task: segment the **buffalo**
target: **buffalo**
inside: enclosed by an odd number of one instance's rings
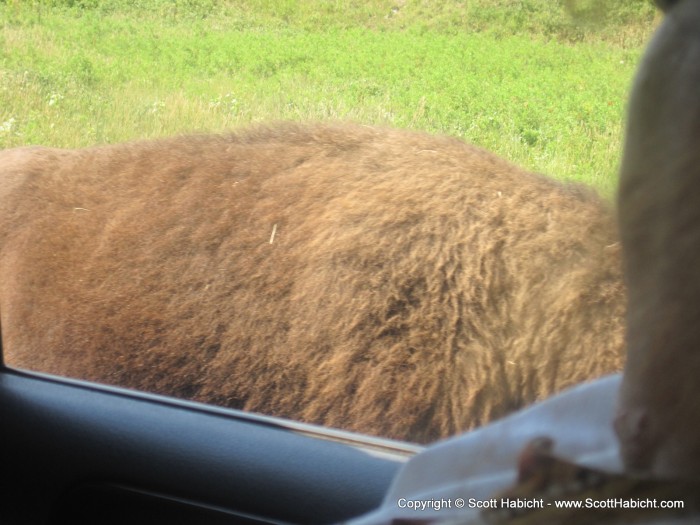
[[[386,437],[423,443],[471,429],[577,383],[623,368],[625,299],[617,223],[612,205],[588,188],[530,173],[461,140],[409,131],[351,124],[284,123],[217,135],[187,136],[79,149],[23,148],[0,151],[0,301],[6,362],[11,366],[74,377]]]

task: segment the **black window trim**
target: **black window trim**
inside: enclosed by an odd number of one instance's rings
[[[2,523],[46,523],[56,516],[57,509],[76,507],[72,494],[94,494],[89,490],[147,495],[160,499],[252,519],[264,523],[332,523],[371,511],[379,506],[400,466],[423,447],[377,438],[141,392],[5,367],[0,352],[0,515]]]

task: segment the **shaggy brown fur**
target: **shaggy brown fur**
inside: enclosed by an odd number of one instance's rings
[[[629,289],[628,339],[629,351],[620,398],[620,417],[616,423],[626,464],[631,468],[649,470],[658,475],[697,476],[700,470],[700,99],[700,1],[684,1],[672,6],[649,48],[638,72],[631,100],[619,196],[620,228],[624,247],[625,273]]]
[[[525,172],[484,151],[450,138],[354,125],[286,125],[218,136],[195,136],[78,150],[34,149],[7,151],[0,155],[1,307],[8,362],[13,365],[70,375],[389,437],[424,442],[469,429],[571,385],[622,368],[624,300],[615,220],[608,206],[590,191]]]

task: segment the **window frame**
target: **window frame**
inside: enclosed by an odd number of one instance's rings
[[[0,346],[0,521],[4,523],[173,523],[173,516],[181,523],[283,523],[333,523],[366,513],[379,506],[401,464],[423,447],[182,400],[88,382],[9,368],[2,363],[2,350]]]

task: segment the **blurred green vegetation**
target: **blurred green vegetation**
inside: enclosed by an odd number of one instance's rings
[[[283,120],[349,120],[452,134],[487,148],[523,166],[561,178],[588,182],[609,196],[612,192],[621,143],[624,109],[629,83],[645,42],[659,18],[649,1],[603,2],[599,0],[347,1],[254,0],[244,1],[184,0],[0,0],[0,147],[39,144],[71,147],[197,131],[219,131],[253,122]]]

